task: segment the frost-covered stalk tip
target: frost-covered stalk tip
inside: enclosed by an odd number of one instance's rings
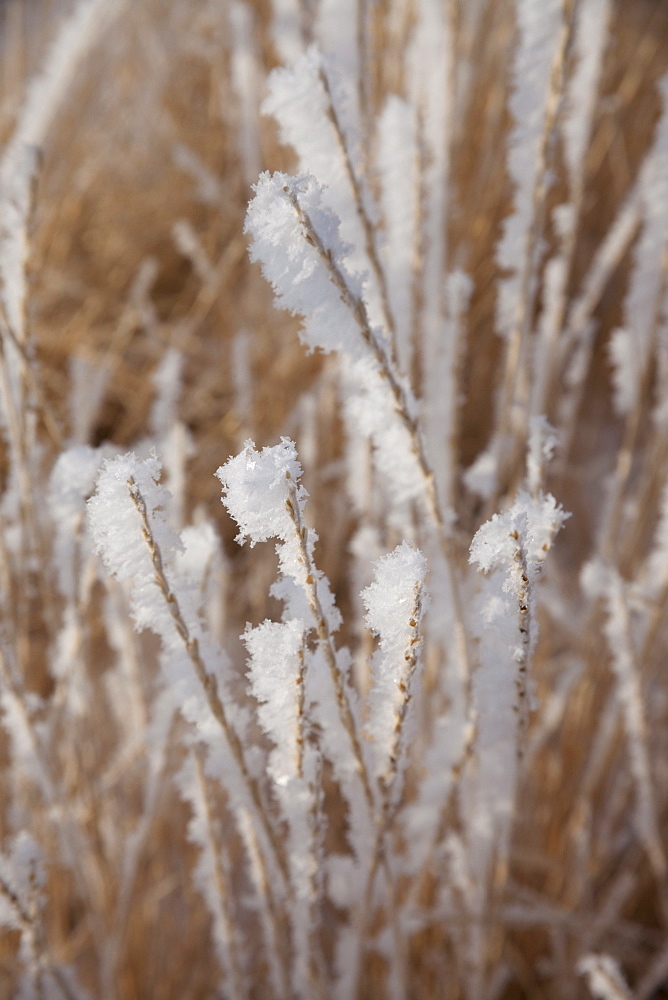
[[[279,445],[256,452],[252,442],[247,442],[244,451],[218,470],[217,475],[223,485],[223,501],[240,527],[239,542],[249,537],[252,544],[273,537],[279,538],[278,552],[280,569],[285,579],[273,588],[273,593],[286,601],[291,614],[307,622],[317,635],[320,649],[328,668],[333,683],[340,720],[348,733],[357,768],[362,779],[369,808],[373,807],[373,797],[361,746],[347,682],[342,673],[332,635],[341,621],[327,580],[314,563],[315,532],[307,528],[303,520],[306,491],[299,483],[301,471],[293,441],[283,438]]]
[[[483,573],[472,620],[478,639],[479,665],[473,676],[477,729],[475,745],[477,768],[467,794],[472,796],[467,811],[470,818],[470,855],[475,869],[484,873],[494,851],[498,858],[504,858],[513,810],[518,765],[517,758],[523,753],[523,738],[531,705],[530,666],[537,637],[535,585],[553,540],[567,516],[551,495],[534,497],[521,493],[515,503],[504,513],[495,515],[478,530],[471,545],[470,559]]]
[[[351,248],[339,238],[339,220],[323,205],[322,188],[312,176],[290,177],[283,174],[263,174],[255,187],[256,195],[248,209],[246,230],[252,234],[251,257],[262,262],[263,272],[274,288],[277,304],[305,318],[300,337],[308,347],[340,352],[350,365],[360,402],[353,404],[360,430],[372,440],[377,453],[377,466],[404,518],[406,501],[422,500],[432,523],[440,529],[444,521],[436,493],[435,480],[421,438],[417,403],[408,383],[395,365],[383,330],[373,325],[364,294],[363,280],[350,269]]]

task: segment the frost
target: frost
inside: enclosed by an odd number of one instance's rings
[[[391,553],[381,558],[375,565],[374,581],[361,594],[367,613],[366,626],[379,637],[379,647],[371,662],[372,687],[368,697],[368,733],[372,743],[376,772],[378,776],[384,773],[394,752],[400,713],[405,706],[410,693],[409,682],[414,682],[414,675],[420,643],[418,629],[426,605],[422,594],[427,567],[423,554],[404,542]]]
[[[42,860],[43,856],[40,847],[28,831],[21,831],[11,841],[8,851],[4,854],[0,854],[0,882],[11,890],[20,906],[30,910],[29,899],[45,886],[46,878]],[[15,911],[13,917],[5,919],[5,925],[17,926]],[[5,900],[5,904],[9,906],[4,895],[0,893],[0,900]],[[0,917],[6,916],[6,911],[0,910]]]
[[[624,304],[624,329],[615,331],[610,342],[610,350],[614,368],[613,378],[615,406],[619,414],[626,414],[642,403],[641,394],[646,390],[645,381],[650,368],[665,288],[665,255],[668,249],[668,179],[665,168],[668,151],[668,74],[659,81],[658,88],[662,104],[662,112],[657,124],[652,148],[642,167],[640,181],[640,199],[643,227],[635,248],[632,273]]]
[[[300,726],[304,723],[300,718],[298,688],[303,681],[301,676],[304,638],[304,624],[296,619],[283,623],[265,622],[255,628],[246,628],[243,638],[250,655],[248,670],[252,693],[259,703],[258,717],[261,725],[274,744],[270,757],[269,772],[277,784],[286,784],[289,779],[297,775],[300,746]]]
[[[301,523],[308,494],[299,482],[302,472],[293,441],[283,437],[280,444],[257,451],[252,441],[247,442],[242,452],[217,470],[216,475],[223,486],[223,502],[240,527],[237,541],[241,544],[249,537],[251,545],[274,538],[279,540],[277,548],[281,573],[304,591],[310,611],[304,616],[312,619],[320,613],[314,606],[314,588],[323,614],[331,632],[339,626],[341,619],[326,579],[314,565],[313,556],[318,534]],[[275,596],[286,597],[290,608],[295,598],[292,589],[281,581],[273,590]]]
[[[493,851],[498,857],[506,855],[513,812],[518,758],[523,752],[525,734],[530,709],[534,707],[530,668],[537,635],[536,611],[537,601],[536,583],[552,541],[568,516],[551,495],[534,498],[523,492],[506,512],[495,515],[478,530],[471,544],[470,559],[484,574],[473,605],[471,623],[478,640],[479,665],[473,677],[473,686],[477,715],[476,755],[477,769],[465,791],[467,802],[466,810],[472,870],[487,874]]]
[[[93,362],[82,353],[75,353],[71,360],[70,367],[71,389],[69,403],[69,411],[73,442],[84,443],[92,438],[96,421],[112,371],[108,366]]]
[[[131,453],[105,463],[98,477],[96,494],[88,502],[89,522],[95,545],[107,569],[115,578],[128,586],[133,616],[138,630],[149,629],[161,638],[163,651],[162,671],[184,715],[208,744],[215,745],[220,741],[221,725],[229,738],[231,724],[243,731],[244,715],[226,694],[224,710],[211,685],[225,694],[224,670],[228,661],[223,651],[211,642],[202,624],[198,590],[205,567],[200,567],[199,579],[194,578],[182,541],[167,521],[165,510],[170,495],[159,483],[161,465],[155,454],[143,461]],[[187,574],[179,575],[179,564]]]
[[[550,494],[535,499],[523,492],[510,509],[502,514],[496,514],[478,530],[471,544],[470,561],[477,564],[484,572],[501,569],[506,570],[512,565],[520,536],[525,547],[528,569],[534,573],[539,570],[556,534],[569,516]]]
[[[406,522],[411,502],[424,499],[424,479],[420,468],[414,440],[406,423],[399,417],[395,398],[377,363],[371,358],[364,358],[345,366],[345,384],[346,394],[344,402],[348,422],[356,434],[361,434],[369,438],[373,445],[375,466],[379,470],[387,496],[391,520],[399,532]],[[407,404],[413,413],[417,408],[409,388],[402,383]]]
[[[463,477],[466,487],[475,494],[485,499],[491,498],[496,486],[498,463],[497,459],[488,449],[479,454],[473,463],[465,472]]]
[[[404,542],[391,553],[380,558],[376,563],[373,583],[363,591],[363,601],[367,611],[366,624],[380,639],[380,648],[386,653],[392,654],[404,649],[407,625],[415,599],[415,588],[424,583],[427,568],[425,559],[421,552]]]
[[[413,317],[413,284],[418,231],[419,207],[419,158],[417,142],[417,115],[415,109],[407,102],[392,94],[387,101],[378,123],[379,161],[381,166],[382,200],[383,215],[386,223],[386,243],[384,247],[384,258],[388,279],[388,290],[395,325],[398,359],[404,370],[409,370],[412,356],[411,334]]]
[[[274,69],[267,80],[269,93],[262,106],[263,113],[274,117],[278,121],[281,141],[292,146],[298,154],[300,172],[314,175],[322,186],[325,203],[341,221],[342,233],[353,254],[353,270],[364,266],[364,232],[356,205],[355,177],[350,172],[357,169],[359,141],[351,117],[351,100],[333,60],[322,55],[315,46],[310,46],[307,52],[291,67]]]
[[[609,343],[609,353],[613,368],[614,401],[617,412],[621,414],[628,413],[633,408],[636,392],[636,386],[641,374],[640,360],[637,350],[637,346],[628,330],[619,328],[612,333]]]
[[[245,177],[251,182],[257,175],[261,158],[257,124],[257,105],[260,83],[255,21],[256,15],[251,4],[234,0],[229,7],[229,21],[232,38],[231,49],[231,79],[240,109],[240,144]]]
[[[346,406],[355,408],[353,420],[360,423],[362,432],[371,436],[376,452],[376,465],[388,485],[393,522],[399,524],[406,517],[408,500],[420,497],[426,500],[429,489],[421,441],[417,429],[417,405],[406,379],[398,371],[390,354],[383,328],[374,325],[363,294],[363,280],[350,271],[350,249],[338,236],[338,219],[322,205],[322,189],[311,176],[291,178],[283,174],[263,174],[256,188],[256,196],[249,206],[246,227],[252,235],[251,256],[262,261],[264,274],[273,286],[278,304],[305,318],[301,338],[308,346],[343,353],[350,362],[349,380],[353,390]]]
[[[567,104],[563,127],[566,159],[572,185],[581,170],[590,137],[605,47],[607,39],[611,8],[610,0],[591,0],[579,6],[576,13],[575,53],[578,63],[570,79],[567,95]]]
[[[497,247],[497,259],[500,267],[510,269],[511,275],[499,283],[498,330],[505,337],[510,337],[522,298],[522,283],[531,265],[530,231],[534,210],[534,191],[543,161],[541,154],[541,143],[546,122],[555,40],[559,38],[559,25],[562,15],[559,0],[518,0],[517,11],[520,41],[516,51],[514,67],[514,84],[509,103],[515,123],[509,142],[508,167],[515,187],[514,212],[505,220],[503,235]]]
[[[240,527],[236,540],[242,545],[247,537],[252,545],[273,538],[278,538],[285,542],[294,532],[294,523],[287,510],[286,503],[294,488],[302,513],[308,493],[303,486],[298,485],[302,472],[294,443],[287,438],[282,438],[279,445],[265,448],[260,452],[256,451],[254,441],[247,441],[242,452],[215,472],[223,487],[223,501],[228,511]]]
[[[631,995],[625,982],[618,964],[616,960],[605,954],[590,954],[581,958],[577,965],[577,971],[586,978],[590,991],[597,1000],[630,1000]]]
[[[281,173],[271,174],[264,172],[254,187],[255,196],[249,205],[245,231],[251,234],[251,259],[260,261],[265,276],[272,286],[279,306],[306,319],[300,335],[306,346],[328,352],[342,350],[356,358],[365,353],[358,325],[342,295],[360,299],[362,292],[361,281],[349,270],[347,261],[352,248],[340,238],[338,217],[323,203],[323,189],[313,176],[307,175],[292,177]],[[328,262],[336,268],[342,279],[341,287],[336,288]]]
[[[153,433],[157,436],[167,436],[170,430],[176,421],[177,408],[182,389],[184,359],[181,352],[173,348],[166,351],[154,373],[152,379],[156,392],[156,398],[152,408],[150,422]]]
[[[88,515],[95,547],[100,554],[107,569],[119,580],[132,580],[143,572],[148,576],[153,576],[153,569],[142,532],[142,524],[130,497],[129,484],[134,482],[150,510],[151,527],[165,559],[169,559],[181,546],[177,537],[169,528],[164,511],[169,499],[165,489],[159,485],[161,463],[155,454],[143,462],[132,452],[105,462],[98,477],[96,494],[88,502]]]
[[[111,446],[95,449],[85,445],[77,445],[61,453],[54,466],[49,483],[49,498],[56,526],[55,537],[56,562],[61,593],[74,599],[76,594],[77,579],[75,561],[76,548],[83,543],[84,537],[83,529],[86,510],[86,501],[93,493],[97,476],[104,461],[113,456],[114,450]]]
[[[527,459],[527,481],[529,489],[533,496],[537,494],[543,483],[545,466],[552,458],[559,441],[557,433],[544,416],[535,416],[530,419],[530,426]]]

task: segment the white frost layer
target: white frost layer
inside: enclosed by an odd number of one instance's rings
[[[57,568],[59,589],[63,595],[75,600],[77,593],[78,573],[76,565],[77,546],[83,545],[85,537],[83,531],[86,509],[86,501],[93,493],[97,475],[103,462],[114,454],[114,449],[109,444],[97,449],[84,445],[78,445],[63,451],[58,458],[50,476],[48,493],[49,503],[55,529],[55,563]]]
[[[15,897],[23,911],[29,913],[33,911],[35,896],[45,884],[46,876],[44,871],[41,848],[28,831],[22,831],[13,838],[6,854],[0,854],[0,879]],[[0,926],[5,926],[11,929],[23,930],[19,912],[5,892],[0,892]]]
[[[370,439],[373,446],[374,462],[388,502],[388,517],[398,532],[410,522],[410,504],[414,501],[425,501],[425,480],[420,468],[414,440],[407,426],[397,411],[396,401],[382,370],[373,358],[366,357],[342,366],[345,378],[345,394],[344,401],[347,423],[355,432]],[[401,382],[410,416],[416,414],[417,406],[407,385]]]
[[[303,619],[312,627],[314,610],[310,605],[309,589],[314,583],[321,609],[331,631],[335,631],[341,620],[326,578],[315,566],[313,554],[318,533],[303,524],[303,515],[308,494],[299,482],[302,472],[294,442],[283,437],[278,445],[256,451],[252,441],[247,442],[242,452],[216,471],[223,488],[223,503],[239,526],[237,540],[241,545],[248,537],[252,545],[274,538],[278,539],[277,549],[281,574],[285,579],[278,582],[271,592],[288,603],[290,616]],[[295,592],[294,584],[302,594]]]
[[[665,292],[665,255],[668,249],[668,172],[665,167],[668,156],[668,74],[660,80],[658,87],[663,107],[662,113],[657,125],[652,149],[642,167],[640,185],[643,228],[634,251],[634,264],[624,305],[624,327],[613,334],[610,344],[610,351],[614,369],[613,379],[615,407],[620,414],[630,413],[635,407],[644,405],[641,395],[645,385],[645,377],[650,365]]]
[[[589,0],[579,4],[576,13],[576,25],[574,43],[574,54],[578,64],[570,76],[566,100],[566,112],[563,125],[565,155],[572,185],[578,183],[591,133],[592,122],[599,90],[599,84],[604,52],[608,37],[608,26],[611,10],[611,0]]]
[[[525,547],[528,569],[536,573],[542,563],[555,535],[569,516],[550,494],[534,499],[526,493],[521,493],[512,507],[502,514],[496,514],[478,530],[471,544],[470,561],[477,564],[482,571],[505,570],[512,566],[520,535]]]
[[[471,545],[470,560],[484,573],[470,620],[477,638],[479,666],[473,675],[473,692],[477,715],[476,758],[478,767],[463,785],[463,795],[472,870],[476,872],[482,892],[493,854],[499,860],[506,854],[514,804],[518,752],[522,751],[521,738],[527,720],[531,697],[530,661],[537,634],[535,621],[536,597],[534,586],[554,537],[568,516],[550,495],[535,498],[523,493],[507,511],[496,515],[478,530]]]
[[[282,438],[280,444],[257,452],[252,441],[247,441],[242,452],[216,471],[216,475],[223,485],[223,501],[230,514],[240,527],[236,540],[241,544],[248,538],[252,546],[274,537],[284,541],[294,532],[293,522],[286,508],[286,502],[290,495],[290,485],[294,487],[302,512],[307,496],[305,488],[298,485],[302,472],[294,443],[287,438]]]
[[[350,175],[350,169],[357,166],[358,157],[356,132],[349,112],[351,105],[350,98],[334,64],[320,53],[314,45],[293,66],[274,69],[268,79],[269,93],[262,106],[263,113],[274,117],[279,126],[281,142],[293,146],[299,158],[299,171],[315,176],[325,190],[325,201],[340,219],[343,236],[361,255],[364,245],[364,234],[355,201],[355,194]],[[338,134],[332,116],[336,116],[339,126]],[[356,268],[364,258],[360,255],[355,262]]]
[[[631,995],[622,975],[617,961],[607,954],[589,954],[582,957],[577,965],[577,971],[586,978],[589,989],[594,997],[598,1000],[630,1000]]]
[[[367,612],[366,625],[379,639],[379,647],[371,662],[372,687],[369,693],[367,729],[372,745],[374,771],[379,777],[385,772],[394,748],[398,713],[408,694],[407,685],[408,658],[413,652],[418,628],[424,609],[422,594],[427,567],[423,554],[404,542],[376,563],[373,582],[363,591],[362,598]]]
[[[388,290],[395,328],[398,360],[404,371],[410,371],[412,356],[412,338],[415,272],[419,240],[418,224],[420,209],[419,200],[420,186],[416,109],[396,95],[390,95],[378,121],[378,163],[381,187],[381,201],[386,233],[383,260],[388,279]]]
[[[325,255],[330,255],[333,263],[342,276],[353,298],[362,298],[362,282],[349,270],[348,259],[352,249],[339,235],[339,218],[326,206],[321,185],[310,175],[290,176],[280,173],[271,174],[264,172],[254,187],[255,197],[249,204],[245,231],[251,235],[251,259],[261,262],[264,275],[274,289],[277,304],[294,314],[303,316],[305,320],[300,336],[306,346],[329,352],[342,350],[356,358],[366,353],[358,325],[332,281],[326,258],[307,236],[300,214],[307,217],[322,246]]]
[[[505,337],[510,337],[520,307],[525,276],[531,264],[529,250],[530,233],[534,209],[534,191],[541,167],[541,153],[550,89],[555,40],[559,38],[563,7],[559,0],[517,0],[517,17],[520,36],[514,63],[514,84],[509,103],[515,122],[509,141],[508,166],[515,189],[513,213],[505,220],[503,235],[497,247],[497,261],[500,267],[510,271],[510,276],[499,282],[498,332]]]
[[[254,628],[248,627],[242,636],[250,655],[247,674],[250,680],[252,693],[259,703],[258,716],[261,726],[273,743],[268,771],[272,778],[282,786],[298,774],[300,722],[298,708],[298,687],[303,650],[305,626],[301,621],[294,619],[284,623],[266,621]]]

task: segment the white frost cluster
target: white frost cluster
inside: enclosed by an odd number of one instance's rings
[[[217,470],[216,475],[223,485],[223,502],[240,529],[236,539],[241,545],[248,538],[252,546],[274,537],[284,541],[294,532],[293,522],[285,505],[293,486],[302,512],[307,495],[306,490],[299,483],[302,472],[294,443],[287,438],[282,438],[279,445],[264,448],[261,452],[256,451],[254,441],[247,441],[242,452]]]
[[[550,89],[555,40],[559,38],[562,13],[560,0],[518,0],[517,13],[520,41],[516,51],[514,69],[514,84],[509,103],[515,123],[509,142],[508,163],[510,174],[515,187],[514,212],[505,220],[503,235],[497,247],[497,259],[499,266],[512,272],[499,283],[498,328],[503,336],[510,337],[522,296],[522,281],[529,264],[529,241],[534,208],[534,191],[541,164],[541,146]]]
[[[554,537],[568,516],[551,495],[534,498],[524,492],[506,512],[495,515],[478,530],[470,547],[470,560],[485,574],[473,604],[471,627],[478,640],[477,653],[479,664],[473,675],[473,693],[477,712],[476,770],[465,790],[471,864],[484,882],[494,851],[499,858],[507,852],[509,831],[514,809],[518,753],[522,753],[522,737],[526,727],[531,700],[530,660],[536,638],[534,585]]]
[[[610,351],[613,368],[614,403],[618,413],[624,415],[643,404],[644,379],[651,363],[657,324],[660,317],[665,291],[665,255],[668,251],[668,173],[665,168],[668,151],[668,74],[659,81],[658,88],[662,103],[662,113],[657,124],[652,149],[641,170],[640,195],[643,227],[634,251],[633,269],[624,305],[624,326],[614,332],[610,342]]]
[[[408,658],[413,651],[417,656],[417,631],[426,605],[422,595],[427,568],[426,561],[422,553],[404,542],[392,552],[379,559],[375,565],[374,581],[361,593],[366,612],[366,625],[378,638],[379,646],[371,661],[372,686],[368,698],[368,732],[371,739],[375,773],[380,776],[386,768],[393,748],[397,714],[407,695],[406,685]]]
[[[308,494],[299,482],[302,472],[294,442],[282,437],[280,444],[257,451],[252,441],[247,442],[242,452],[217,470],[216,475],[222,483],[224,504],[239,526],[237,540],[241,545],[247,537],[252,545],[274,538],[280,540],[277,548],[281,573],[284,579],[276,583],[272,590],[273,595],[286,602],[289,617],[300,618],[312,625],[312,611],[307,600],[309,568],[305,559],[310,563],[310,573],[324,614],[332,631],[341,623],[327,579],[313,564],[313,553],[318,534],[301,523]],[[303,527],[304,537],[299,533]]]
[[[59,585],[62,594],[74,598],[76,592],[77,574],[74,559],[77,542],[81,539],[86,509],[86,501],[93,493],[97,476],[103,461],[113,456],[114,449],[110,446],[96,449],[86,445],[79,445],[70,448],[61,453],[54,466],[49,483],[49,498],[55,526],[55,546]]]
[[[359,216],[355,207],[354,193],[346,163],[346,149],[356,167],[358,142],[351,115],[351,103],[332,60],[325,57],[314,45],[304,54],[292,67],[280,67],[272,71],[267,81],[268,95],[262,106],[263,113],[272,116],[278,124],[281,141],[293,147],[298,154],[300,171],[315,175],[326,189],[326,201],[341,221],[345,239],[360,248],[364,239]],[[331,114],[336,115],[340,132],[338,136]]]
[[[586,977],[588,986],[593,996],[599,1000],[630,1000],[631,995],[622,975],[617,961],[607,954],[589,954],[582,957],[578,963],[577,970],[580,974]]]
[[[535,500],[529,494],[521,493],[511,508],[501,514],[496,514],[478,530],[472,541],[470,551],[470,562],[476,563],[483,572],[507,569],[513,565],[519,537],[524,549],[529,571],[534,573],[539,570],[556,534],[569,516],[550,493]]]
[[[388,356],[384,329],[372,326],[364,295],[364,281],[350,270],[350,247],[339,237],[337,217],[322,205],[323,190],[313,177],[263,174],[255,189],[257,194],[249,206],[245,229],[252,234],[251,256],[262,263],[264,273],[275,291],[277,304],[305,318],[301,338],[307,346],[328,352],[339,351],[349,362],[346,373],[348,394],[345,403],[351,422],[365,435],[372,439],[376,453],[376,466],[387,487],[393,524],[405,523],[408,502],[425,496],[425,480],[417,459],[417,438],[407,423],[417,420],[417,405],[408,384]]]
[[[225,653],[210,641],[201,619],[199,586],[202,578],[192,578],[192,561],[177,558],[184,548],[180,536],[173,531],[165,515],[170,495],[158,481],[162,468],[155,454],[142,461],[131,453],[106,462],[98,477],[96,494],[88,503],[89,524],[95,547],[111,575],[128,586],[133,617],[138,630],[149,630],[161,638],[163,674],[184,716],[197,727],[201,738],[214,747],[221,745],[219,722],[214,719],[202,685],[193,668],[192,652],[195,647],[206,674],[215,677],[221,697],[226,697],[226,710],[232,725],[242,730],[245,714],[225,696]],[[150,538],[146,537],[143,519],[131,492],[136,487],[136,499],[144,502]],[[179,575],[179,561],[185,574]]]
[[[245,230],[252,238],[250,250],[251,258],[260,262],[265,276],[274,289],[277,305],[305,319],[300,335],[306,346],[328,352],[342,350],[356,358],[365,352],[358,325],[331,279],[326,258],[308,235],[300,218],[300,212],[308,219],[324,251],[342,276],[351,295],[358,300],[362,293],[362,281],[349,270],[348,258],[352,248],[340,237],[338,217],[324,204],[322,187],[311,174],[292,177],[282,173],[269,174],[264,172],[254,187],[255,197],[249,204]]]
[[[130,493],[130,484],[134,482],[147,507],[151,529],[165,561],[169,559],[180,546],[179,538],[171,531],[163,511],[169,498],[159,481],[161,473],[161,463],[155,454],[143,462],[132,452],[105,462],[98,477],[96,493],[88,502],[88,516],[95,546],[109,572],[119,580],[134,580],[140,586],[150,587],[153,583],[154,570],[142,533],[142,524]],[[142,584],[138,583],[140,575],[146,577]]]
[[[33,912],[34,894],[44,886],[46,879],[42,861],[42,851],[30,833],[24,830],[18,833],[12,840],[6,853],[0,855],[0,883],[14,895],[22,909],[27,912]],[[0,925],[14,929],[22,930],[19,913],[8,897],[5,891],[0,890]]]
[[[224,895],[227,885],[221,886],[220,872],[226,873],[226,852],[216,845],[212,828],[212,819],[205,786],[206,776],[198,767],[193,752],[186,758],[175,780],[183,799],[190,806],[191,814],[187,829],[188,840],[199,849],[199,855],[193,871],[193,879],[207,906],[212,920],[212,935],[221,968],[227,970],[233,968],[232,951],[236,944],[232,935],[233,929],[228,918],[228,907]]]
[[[373,358],[367,357],[344,366],[345,392],[344,404],[347,422],[353,432],[372,440],[375,464],[388,498],[388,514],[393,525],[399,530],[404,528],[410,516],[408,508],[411,502],[425,499],[425,481],[419,466],[415,443],[407,426],[397,411],[396,402],[381,369]],[[417,412],[417,405],[407,384],[400,379],[408,415],[413,418]]]
[[[282,624],[267,620],[255,628],[248,627],[242,637],[249,652],[248,671],[252,693],[259,703],[258,716],[261,725],[275,746],[270,755],[268,772],[277,784],[284,785],[297,774],[299,724],[298,709],[298,683],[305,628],[303,622],[293,619]]]

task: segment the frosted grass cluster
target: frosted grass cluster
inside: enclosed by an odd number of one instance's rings
[[[0,926],[0,995],[39,1000],[224,997],[233,1000],[508,1000],[512,998],[654,1000],[668,983],[666,714],[668,282],[668,77],[653,65],[642,85],[654,112],[609,212],[595,213],[612,109],[627,107],[614,85],[616,10],[609,0],[495,0],[273,1],[187,4],[79,1],[63,21],[24,100],[1,119],[12,134],[0,159],[0,618]],[[112,146],[94,145],[69,180],[61,218],[43,222],[37,148],[55,143],[78,79],[86,80],[102,49],[120,68],[102,87],[111,107],[117,85],[129,136],[135,111],[122,88],[141,74],[143,124],[155,119],[159,169],[137,156],[157,230],[123,293],[117,267],[104,276],[114,305],[100,356],[92,348],[100,292],[91,284],[75,315],[87,328],[56,393],[44,373],[55,326],[87,283],[68,269],[109,244],[85,185],[106,174]],[[30,275],[31,232],[59,234]],[[185,116],[171,86],[176,78],[198,95]],[[150,74],[132,60],[131,37],[146,38]],[[312,358],[302,370],[284,311]],[[127,184],[137,136],[114,183]],[[180,181],[167,198],[161,185],[172,167]],[[127,425],[121,389],[137,398]],[[68,237],[78,218],[86,238]]]

